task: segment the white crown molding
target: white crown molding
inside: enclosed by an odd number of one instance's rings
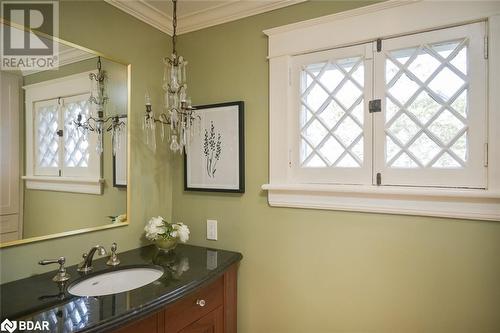
[[[142,21],[167,34],[171,36],[173,32],[172,27],[172,20],[171,16],[165,14],[148,4],[143,0],[133,1],[107,0],[103,0],[106,2]]]
[[[96,55],[82,50],[71,47],[65,46],[61,44],[59,47],[59,67],[70,64],[89,59],[96,57]],[[25,76],[41,72],[48,70],[49,69],[38,69],[36,70],[22,70],[22,75]]]
[[[255,15],[303,2],[307,0],[278,0],[276,1],[232,1],[187,14],[178,17],[178,34],[186,33]],[[118,0],[104,0],[108,3],[165,33],[172,36],[172,17],[160,11],[143,0],[130,1]]]
[[[382,2],[371,5],[361,7],[345,11],[323,16],[311,19],[264,30],[263,32],[268,36],[291,31],[303,28],[306,28],[322,24],[367,14],[404,5],[408,5],[412,3],[424,1],[425,0],[390,0]]]
[[[281,0],[279,1],[266,2],[264,1],[235,1],[226,3],[222,5],[186,15],[179,18],[179,33],[182,34],[229,22],[270,11],[296,4],[306,1],[307,0]]]

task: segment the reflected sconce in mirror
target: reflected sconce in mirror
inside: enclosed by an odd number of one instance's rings
[[[170,132],[168,136],[170,137],[170,149],[174,152],[178,151],[182,154],[190,136],[193,135],[194,125],[199,118],[191,104],[191,100],[187,96],[186,69],[188,63],[182,56],[178,55],[176,49],[177,31],[177,0],[172,0],[173,4],[173,30],[172,41],[173,49],[171,57],[164,59],[164,72],[162,89],[164,90],[164,105],[166,112],[160,114],[156,119],[152,107],[149,93],[146,93],[145,101],[146,109],[143,121],[143,129],[146,143],[154,152],[156,149],[156,123],[161,123],[161,131],[160,135],[163,142],[166,134],[165,125]]]
[[[116,153],[120,147],[121,138],[120,138],[126,125],[121,119],[126,117],[126,115],[117,115],[106,116],[105,107],[108,100],[109,99],[106,93],[106,72],[102,69],[102,65],[100,57],[98,57],[97,68],[97,73],[90,73],[89,76],[91,83],[90,96],[88,101],[92,107],[90,115],[87,115],[80,113],[74,123],[77,127],[83,131],[83,135],[87,136],[89,131],[97,133],[98,137],[96,147],[96,151],[98,154],[102,154],[104,147],[104,133],[111,131],[113,151],[113,155],[116,155]]]

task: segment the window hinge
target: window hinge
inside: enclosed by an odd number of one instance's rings
[[[485,36],[484,39],[484,59],[488,59],[489,53],[489,49],[488,36]]]
[[[288,80],[289,86],[292,86],[292,71],[290,66],[288,69]]]
[[[62,173],[60,169],[58,171],[58,176],[61,177]]]
[[[381,52],[382,50],[382,38],[381,40],[380,38],[376,40],[376,44],[377,52]]]
[[[292,159],[291,161],[292,152],[293,151],[289,150],[288,155],[289,162],[288,163],[290,169],[292,166]]]
[[[369,113],[380,112],[381,112],[381,99],[377,99],[369,101]]]
[[[488,143],[485,143],[484,146],[484,167],[487,167],[488,165]]]
[[[377,173],[376,176],[376,182],[377,186],[380,186],[382,183],[381,173]]]

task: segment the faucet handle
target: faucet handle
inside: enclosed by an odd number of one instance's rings
[[[120,261],[117,256],[116,252],[117,248],[117,245],[114,241],[111,246],[111,252],[110,257],[106,264],[110,266],[116,266],[120,264]]]
[[[39,261],[39,265],[45,265],[52,264],[56,263],[60,265],[58,271],[58,273],[53,277],[53,281],[58,283],[63,282],[69,280],[71,276],[67,273],[65,268],[64,266],[66,261],[65,257],[60,257],[56,259],[47,259],[41,260]]]

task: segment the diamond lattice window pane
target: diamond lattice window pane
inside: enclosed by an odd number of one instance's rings
[[[361,59],[362,58],[356,57],[352,57],[354,58],[349,58],[341,59],[337,61],[337,65],[344,70],[344,71],[349,72],[360,63]]]
[[[467,52],[466,48],[462,48],[456,56],[452,59],[450,63],[456,68],[460,70],[463,74],[467,74],[467,56],[466,52]]]
[[[343,105],[345,109],[349,109],[360,96],[361,98],[362,92],[351,80],[348,80],[339,90],[335,96],[339,102]]]
[[[300,115],[301,126],[303,126],[310,121],[313,117],[314,116],[312,112],[310,112],[308,108],[304,105],[302,105],[302,111]]]
[[[321,76],[320,81],[329,91],[330,92],[334,91],[334,89],[336,89],[338,85],[344,77],[343,73],[335,66],[330,64]]]
[[[353,146],[352,150],[351,150],[355,157],[356,156],[360,162],[361,160],[362,162],[364,155],[364,143],[362,139],[361,139],[357,141],[357,143]]]
[[[386,162],[389,167],[404,168],[430,167],[435,168],[452,168],[463,167],[467,161],[468,152],[467,143],[467,101],[469,93],[467,71],[467,45],[465,40],[460,41],[456,40],[388,52],[386,62],[386,124],[385,148]]]
[[[56,105],[40,107],[37,111],[36,119],[37,123],[37,162],[39,167],[59,167],[59,136],[57,135],[59,118],[58,115],[58,110]]]
[[[324,145],[320,148],[320,152],[329,163],[329,165],[334,165],[344,150],[343,146],[334,138],[330,137]]]
[[[319,115],[319,117],[328,128],[331,129],[337,124],[341,117],[345,114],[344,110],[339,104],[332,100],[328,105]]]
[[[408,48],[410,49],[405,49],[393,51],[390,53],[392,58],[398,61],[401,65],[405,65],[406,63],[410,58],[416,51],[418,49],[414,48]]]
[[[467,160],[467,138],[466,134],[463,134],[459,139],[455,141],[451,148],[452,152],[459,158],[460,158],[463,163]]]
[[[316,154],[314,154],[312,158],[305,162],[303,166],[306,167],[325,167],[327,166],[325,162]]]
[[[351,155],[347,154],[339,161],[336,166],[339,167],[347,168],[350,167],[358,167],[360,166],[359,162],[354,159]]]
[[[397,168],[414,168],[418,167],[418,166],[414,160],[409,157],[406,153],[402,153],[392,164],[391,166]]]
[[[325,137],[328,133],[327,129],[317,120],[316,119],[311,122],[309,126],[307,126],[303,131],[303,135],[308,139],[306,140],[316,148]]]
[[[351,144],[358,136],[362,134],[362,130],[357,123],[348,116],[344,121],[342,121],[335,131],[335,135],[347,146]]]
[[[428,53],[424,51],[420,51],[416,57],[411,63],[408,69],[413,73],[424,83],[434,72],[440,64],[440,62]]]
[[[388,84],[394,77],[398,72],[399,71],[399,67],[394,64],[391,60],[387,59],[386,61],[385,74],[386,80],[386,84]]]
[[[321,107],[328,97],[328,94],[320,85],[313,83],[309,91],[305,94],[304,98],[304,102],[315,112],[316,111]]]
[[[87,99],[84,100],[72,102],[65,105],[64,120],[65,125],[64,130],[64,146],[65,150],[64,165],[67,167],[88,167],[90,154],[89,149],[89,143],[86,135],[83,135],[79,129],[75,126],[73,122],[80,113],[84,122],[89,116],[89,104]]]
[[[386,144],[386,161],[388,161],[392,160],[395,155],[400,152],[401,149],[399,145],[398,145],[388,136],[387,135]]]
[[[441,108],[441,105],[434,100],[428,93],[424,91],[419,94],[418,96],[408,108],[408,111],[415,115],[419,120],[422,124],[426,124]]]
[[[464,82],[461,78],[448,68],[444,68],[437,75],[429,84],[429,88],[442,98],[444,101],[448,101],[457,91],[461,87],[463,86]]]
[[[459,113],[465,118],[467,118],[467,90],[464,90],[455,100],[451,105],[452,108]]]
[[[405,144],[411,139],[412,139],[419,129],[418,125],[413,121],[405,114],[403,114],[397,118],[389,129],[390,132],[394,134],[399,141],[403,144]]]
[[[429,126],[429,128],[433,134],[437,136],[444,144],[448,144],[452,139],[456,137],[465,126],[459,119],[447,110],[442,112],[440,116]]]
[[[452,41],[454,42],[448,42],[433,44],[431,47],[432,50],[438,53],[441,57],[445,58],[445,59],[449,57],[452,52],[459,46],[460,42],[456,41]]]
[[[399,77],[392,87],[389,90],[390,94],[396,98],[401,104],[405,104],[414,94],[418,88],[418,85],[405,74]]]
[[[360,167],[363,162],[363,138],[364,102],[363,98],[364,70],[363,58],[358,57],[333,60],[328,63],[311,64],[304,67],[301,74],[301,85],[300,90],[302,103],[308,107],[301,107],[301,131],[300,162],[302,167]]]
[[[386,99],[386,123],[388,123],[400,109],[400,108],[393,103],[389,97],[387,98]]]
[[[433,167],[438,168],[457,168],[461,166],[458,162],[447,153],[444,153],[433,165]]]
[[[410,147],[409,149],[416,158],[425,166],[441,151],[440,147],[432,140],[425,134],[419,136]]]

